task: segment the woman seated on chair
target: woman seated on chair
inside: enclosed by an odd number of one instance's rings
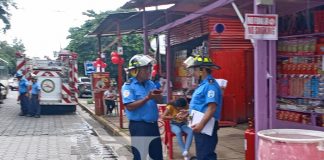
[[[166,120],[170,120],[171,131],[176,135],[177,140],[182,152],[182,157],[183,155],[185,159],[188,159],[188,154],[190,146],[191,146],[193,134],[192,130],[188,125],[187,121],[188,113],[188,106],[187,102],[185,98],[180,98],[167,104],[166,110],[163,114],[162,118]],[[182,137],[182,132],[186,133],[187,137],[185,143]]]
[[[110,87],[109,88],[109,89],[104,92],[104,96],[105,102],[107,109],[106,115],[107,114],[112,114],[112,112],[116,105],[115,104],[116,102],[115,101],[117,98],[117,94],[113,88],[112,86]]]

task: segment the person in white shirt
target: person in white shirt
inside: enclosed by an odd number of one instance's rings
[[[163,101],[164,104],[168,103],[167,102],[167,93],[168,95],[167,88],[168,90],[166,75],[165,77],[165,73],[164,73],[162,74],[161,75],[160,80],[162,93]],[[170,80],[169,84],[170,82],[170,88],[172,91],[171,87],[172,89],[172,83]]]
[[[105,102],[107,109],[106,115],[107,114],[112,114],[112,112],[115,107],[116,106],[115,101],[117,98],[117,94],[115,90],[114,91],[113,87],[109,87],[109,89],[104,92],[104,96]]]

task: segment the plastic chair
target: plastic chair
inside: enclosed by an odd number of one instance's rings
[[[163,144],[166,146],[168,154],[169,160],[172,160],[173,158],[173,137],[176,136],[171,130],[170,121],[168,120],[163,120],[164,124],[164,137]],[[164,113],[164,112],[166,108],[166,106],[160,106],[159,109],[160,109],[160,113]],[[186,140],[186,133],[183,132],[182,134],[185,138]]]

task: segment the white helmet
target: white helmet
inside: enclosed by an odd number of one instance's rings
[[[32,73],[31,74],[31,78],[37,80],[37,75]]]

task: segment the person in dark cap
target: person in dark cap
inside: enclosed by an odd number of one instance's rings
[[[189,149],[191,145],[192,141],[193,135],[192,129],[188,126],[187,115],[188,117],[188,107],[187,100],[184,98],[178,98],[178,99],[167,104],[165,112],[163,114],[162,118],[166,120],[170,120],[171,131],[176,135],[177,141],[180,148],[182,152],[181,152],[184,159],[189,159]],[[187,135],[185,143],[183,140],[182,135],[183,131]]]
[[[38,77],[34,74],[31,74],[32,85],[31,86],[31,93],[30,104],[29,113],[31,117],[40,118],[41,111],[40,100],[41,88],[39,82],[37,81]]]
[[[19,83],[18,82],[19,87],[18,92],[19,90],[19,95],[17,100],[20,101],[21,108],[21,112],[20,112],[19,116],[28,116],[29,114],[29,95],[28,91],[29,83],[28,81],[19,70],[15,75],[16,78],[18,79]]]

